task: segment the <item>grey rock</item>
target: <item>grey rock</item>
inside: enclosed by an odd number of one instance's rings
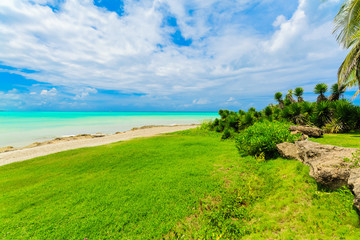
[[[310,171],[309,175],[315,179],[321,185],[333,190],[341,187],[345,185],[349,186],[355,197],[354,202],[354,206],[360,210],[360,168],[354,168],[354,163],[350,161],[345,161],[344,158],[352,159],[353,155],[358,149],[352,148],[346,148],[329,145],[325,145],[309,141],[300,141],[293,143],[282,143],[277,145],[277,148],[282,157],[299,160],[310,167]]]
[[[316,138],[321,137],[324,133],[325,132],[321,129],[316,127],[302,126],[297,126],[293,125],[295,126],[290,126],[289,130],[292,132],[296,132],[294,131],[300,132],[310,137],[314,137]]]

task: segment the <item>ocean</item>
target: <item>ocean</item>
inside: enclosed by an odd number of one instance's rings
[[[112,134],[116,132],[120,132],[129,130],[135,127],[139,127],[147,125],[175,125],[199,123],[216,118],[219,114],[212,112],[5,112],[0,112],[0,147],[10,146],[21,147],[28,145],[34,142],[39,142],[49,140],[58,137],[68,136],[82,134],[94,134],[98,133],[105,134]]]

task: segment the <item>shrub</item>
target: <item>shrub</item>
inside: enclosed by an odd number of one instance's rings
[[[271,107],[269,106],[267,106],[264,110],[265,115],[268,117],[272,115],[273,113],[273,111]]]
[[[222,136],[221,137],[222,140],[229,139],[229,138],[233,138],[235,133],[234,132],[232,129],[228,128],[226,128],[223,132]]]
[[[336,101],[331,104],[332,112],[332,118],[333,118],[331,122],[336,122],[343,128],[340,128],[338,132],[347,132],[356,128],[358,118],[356,106],[345,100],[338,100],[340,101]]]
[[[265,121],[263,122],[258,122],[248,128],[240,133],[236,139],[236,146],[239,151],[253,156],[257,156],[264,155],[266,159],[272,158],[277,156],[277,152],[276,145],[283,142],[293,142],[299,138],[299,135],[292,135],[288,129],[290,125],[278,122],[271,122]]]
[[[209,131],[213,130],[213,122],[209,121],[203,121],[200,126],[201,131],[202,130]]]

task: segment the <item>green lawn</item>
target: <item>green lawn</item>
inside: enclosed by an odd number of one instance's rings
[[[73,150],[0,167],[0,239],[159,239],[163,238],[202,239],[234,239],[243,237],[249,239],[345,239],[360,239],[359,218],[352,206],[353,195],[346,189],[333,192],[326,192],[317,188],[315,181],[308,176],[309,168],[296,161],[281,159],[259,162],[251,157],[240,157],[232,141],[220,141],[220,135],[196,130],[191,130],[152,138],[139,139],[97,147]]]
[[[353,133],[333,134],[326,134],[321,138],[312,138],[309,140],[316,142],[329,145],[334,145],[338,146],[343,147],[360,148],[360,132],[353,132]]]

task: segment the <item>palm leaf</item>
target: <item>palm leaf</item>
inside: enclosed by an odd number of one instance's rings
[[[360,22],[360,0],[348,0],[344,2],[334,20],[335,26],[333,33],[337,34],[337,40],[343,47],[348,48],[352,46],[357,40],[353,38],[354,34],[359,30]]]
[[[339,86],[343,85],[347,88],[351,88],[351,87],[359,85],[359,76],[360,54],[360,42],[359,40],[356,44],[350,51],[341,65],[338,71],[338,82]]]

